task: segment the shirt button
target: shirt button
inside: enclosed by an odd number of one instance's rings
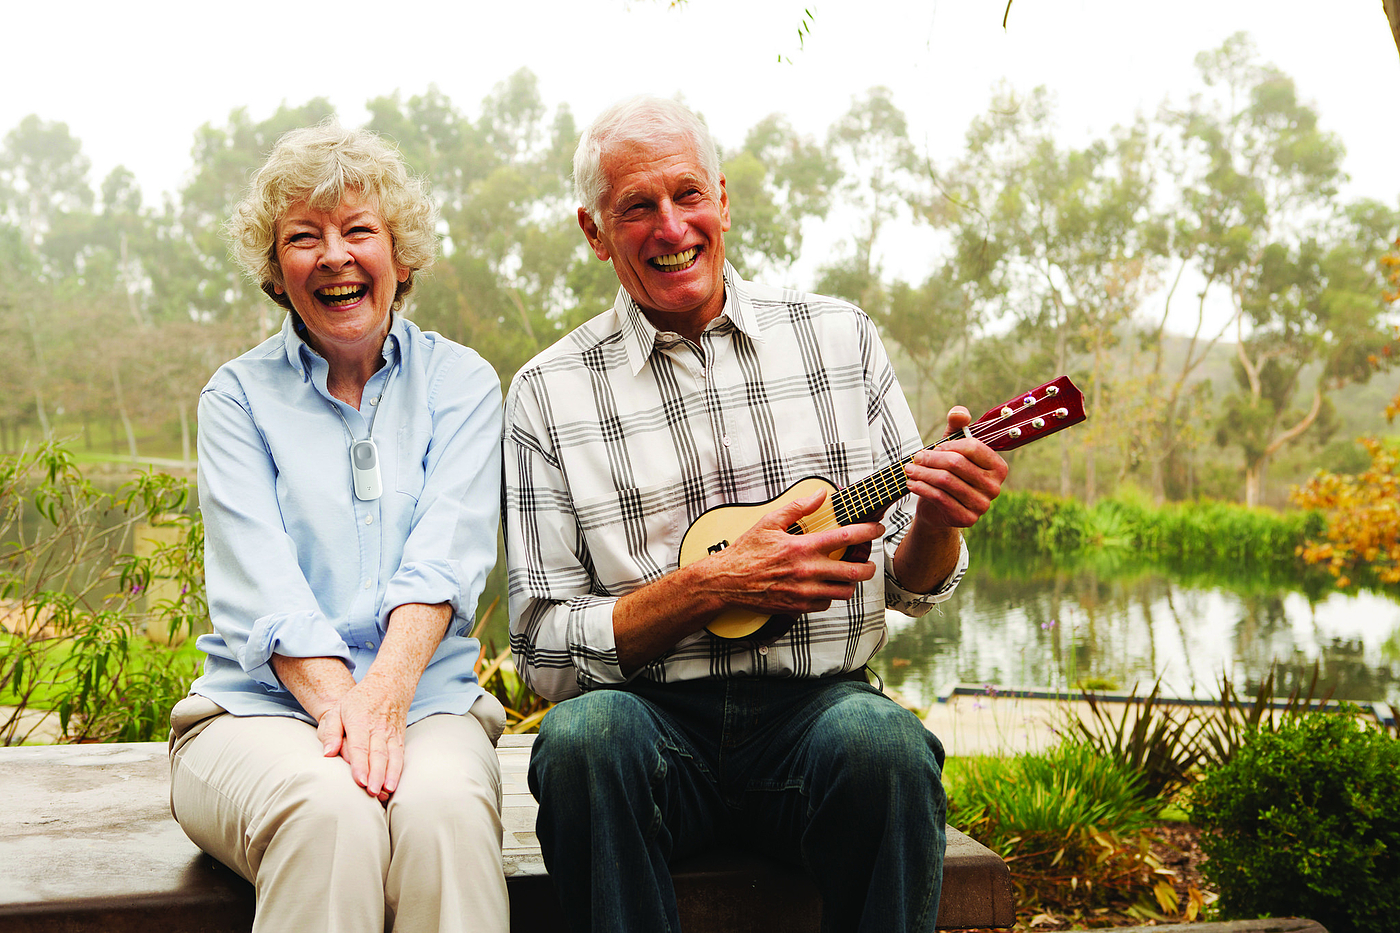
[[[371,581],[366,580],[363,582],[362,589],[369,590],[371,586]]]
[[[377,405],[380,400],[380,396],[371,397],[370,402],[371,405]]]
[[[765,656],[769,653],[769,649],[767,645],[759,647],[759,654]]]
[[[365,520],[364,519],[366,525],[371,525],[373,522],[373,515],[366,515]]]
[[[365,647],[369,649],[375,648],[375,643],[371,641],[365,642]]]
[[[727,434],[722,436],[722,440],[723,446],[727,448],[730,447],[730,439]]]

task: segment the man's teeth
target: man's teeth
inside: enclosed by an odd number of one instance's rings
[[[650,262],[663,269],[669,271],[684,267],[693,262],[698,253],[698,248],[693,247],[677,253],[653,258]]]

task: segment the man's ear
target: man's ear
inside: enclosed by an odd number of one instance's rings
[[[603,240],[597,225],[586,209],[580,206],[577,213],[578,222],[588,242],[596,257],[601,261],[607,261],[611,258],[606,244]]]
[[[719,201],[721,212],[722,225],[721,229],[726,232],[731,229],[731,221],[729,212],[727,192],[726,179],[722,172],[719,177]]]

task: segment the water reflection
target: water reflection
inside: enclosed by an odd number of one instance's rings
[[[1320,663],[1320,680],[1339,699],[1400,704],[1400,603],[1392,593],[1337,593],[1326,576],[1312,573],[1300,578],[1232,568],[1169,567],[1142,564],[1123,557],[1093,560],[1074,567],[1029,558],[980,554],[954,598],[918,620],[890,613],[891,640],[872,664],[887,682],[913,702],[925,706],[952,682],[1064,689],[1083,682],[1103,688],[1145,690],[1161,674],[1166,695],[1208,697],[1216,695],[1222,671],[1239,687],[1252,692],[1275,664],[1281,692],[1310,681],[1314,662]]]

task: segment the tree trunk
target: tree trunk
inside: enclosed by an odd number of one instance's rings
[[[130,459],[134,462],[139,456],[134,429],[124,404],[124,400],[118,368],[115,359],[111,363],[111,371],[118,414],[126,435]]]
[[[1261,460],[1247,464],[1245,470],[1245,504],[1250,507],[1254,507],[1260,504],[1260,494],[1265,461]]]
[[[32,310],[26,306],[24,311],[36,364],[33,391],[36,413],[41,429],[43,437],[47,440],[53,434],[47,416],[41,386],[46,377],[46,367]]]
[[[188,410],[187,402],[182,399],[178,404],[178,409],[181,433],[181,441],[182,461],[186,469],[190,468],[192,464]]]

